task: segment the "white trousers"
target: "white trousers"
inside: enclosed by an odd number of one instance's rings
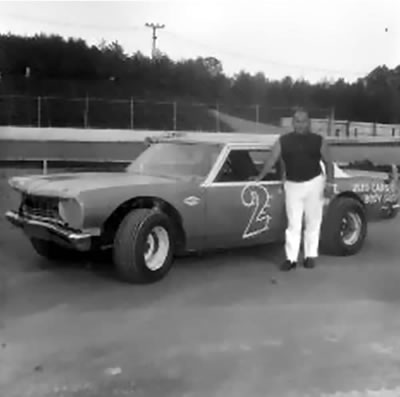
[[[285,235],[285,246],[286,258],[291,261],[296,262],[298,259],[302,234],[303,216],[305,221],[304,236],[304,256],[316,258],[318,255],[318,251],[321,225],[323,216],[325,176],[323,174],[305,182],[284,181],[285,199],[285,204],[288,223]]]

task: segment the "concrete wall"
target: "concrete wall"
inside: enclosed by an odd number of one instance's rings
[[[0,127],[0,161],[34,161],[38,160],[111,162],[118,161],[133,161],[145,148],[144,141],[146,137],[162,135],[162,131],[97,130],[87,129],[57,128],[4,127]]]
[[[0,126],[0,140],[17,141],[53,141],[76,142],[143,142],[147,136],[159,136],[166,131],[138,130],[90,129],[66,128],[47,128],[25,127],[14,127]]]
[[[159,136],[168,131],[142,131],[71,129],[0,127],[0,161],[27,161],[31,160],[68,161],[91,161],[98,162],[133,161],[144,149],[144,139],[149,136]],[[369,160],[378,164],[400,163],[400,138],[387,138],[380,136],[372,137],[368,136],[355,138],[352,136],[348,138],[330,138],[333,156],[336,161],[343,162]],[[209,135],[215,137],[216,134],[228,137],[238,133],[201,133],[201,135]],[[253,134],[254,139],[265,139],[265,134]],[[195,132],[187,132],[188,136],[200,134]]]

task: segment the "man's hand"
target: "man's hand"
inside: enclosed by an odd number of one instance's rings
[[[256,182],[261,182],[262,180],[262,179],[261,175],[256,175],[258,176],[251,176],[249,179],[249,181]]]
[[[263,180],[270,170],[273,167],[280,157],[281,153],[280,140],[278,139],[275,143],[268,158],[264,164],[264,165],[260,173],[254,180],[256,182],[260,182]]]

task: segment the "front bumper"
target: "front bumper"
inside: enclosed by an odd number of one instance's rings
[[[380,217],[383,218],[393,218],[397,216],[400,209],[400,204],[396,203],[386,203],[388,204],[384,204],[380,209]]]
[[[57,224],[51,223],[50,221],[39,219],[26,215],[22,215],[15,211],[7,211],[5,215],[6,219],[15,226],[21,228],[28,237],[32,237],[54,242],[55,243],[65,247],[80,251],[89,251],[92,246],[92,235],[88,233],[73,231]]]

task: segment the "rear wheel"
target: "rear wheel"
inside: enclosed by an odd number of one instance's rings
[[[355,199],[347,197],[339,197],[331,203],[323,223],[321,237],[321,251],[331,255],[344,256],[353,255],[360,251],[364,243],[367,233],[367,221],[363,205]]]
[[[168,273],[172,266],[174,247],[174,235],[172,223],[166,214],[148,209],[135,209],[126,216],[120,225],[115,235],[113,249],[113,260],[119,276],[125,281],[133,283],[145,283],[157,281],[161,279]]]

